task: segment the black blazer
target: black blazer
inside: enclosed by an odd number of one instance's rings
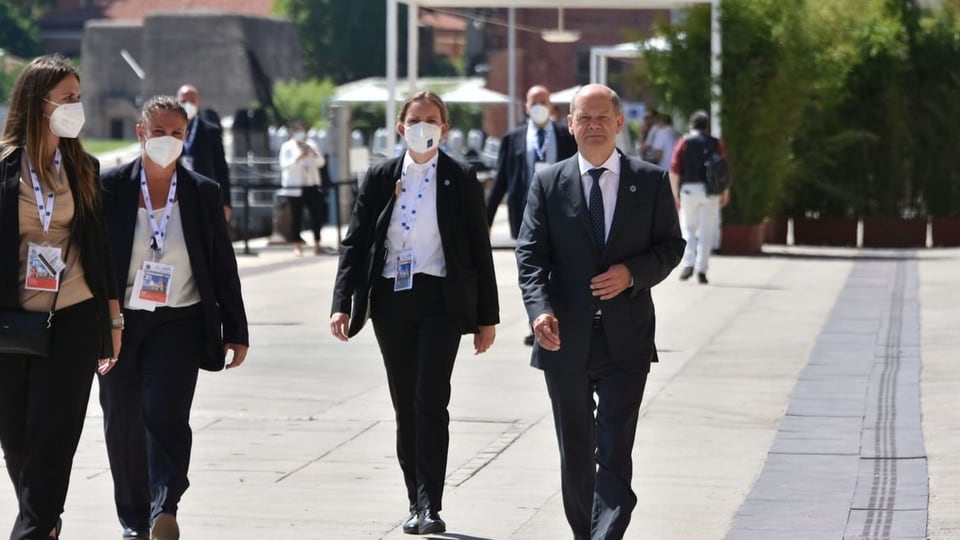
[[[195,127],[197,132],[189,149],[185,143],[183,153],[191,157],[193,161],[193,170],[199,174],[215,180],[220,185],[223,201],[223,205],[232,206],[231,199],[231,182],[222,139],[222,131],[220,127],[197,116],[190,123],[191,128]]]
[[[541,369],[572,373],[584,370],[588,358],[594,313],[601,309],[604,331],[613,360],[625,371],[644,372],[658,359],[654,343],[655,319],[650,289],[665,278],[681,259],[685,244],[680,231],[677,212],[666,171],[637,159],[620,155],[621,170],[617,200],[610,232],[602,252],[592,232],[577,159],[573,157],[535,175],[531,187],[516,252],[522,296],[531,322],[543,312],[552,312],[559,321],[561,348],[557,351],[549,351],[535,344],[532,355],[532,365]],[[590,279],[617,263],[625,264],[633,276],[634,284],[615,298],[602,302],[591,295]]]
[[[440,151],[437,168],[437,220],[447,272],[443,287],[447,310],[456,320],[462,333],[476,333],[478,326],[496,325],[499,321],[498,294],[488,232],[483,213],[483,194],[475,173],[469,166],[454,160]],[[401,176],[403,156],[381,161],[369,169],[360,187],[350,225],[342,244],[331,312],[351,313],[349,336],[354,336],[361,330],[368,316],[369,297],[374,279],[382,274],[386,252],[386,236],[395,201],[395,184]]]
[[[94,211],[87,213],[76,213],[71,233],[74,249],[80,249],[80,259],[87,283],[95,299],[100,320],[101,339],[100,358],[113,357],[113,349],[108,300],[116,298],[115,292],[114,271],[109,254],[109,244],[98,198]],[[20,242],[18,205],[22,150],[18,148],[0,163],[0,178],[2,182],[0,189],[0,306],[10,308],[19,307],[19,250]],[[77,179],[71,164],[64,162],[74,200],[77,201]],[[87,155],[93,164],[95,173],[99,174],[99,162],[92,156]]]
[[[176,168],[178,184],[177,195],[192,273],[202,301],[206,334],[205,347],[207,354],[200,364],[201,369],[216,371],[223,368],[225,360],[224,343],[249,345],[248,329],[235,255],[228,233],[220,199],[220,189],[216,182],[188,170],[178,164]],[[101,177],[104,207],[115,265],[118,299],[124,300],[140,195],[140,183],[141,157],[131,162],[106,171]]]
[[[487,224],[492,225],[496,212],[505,194],[508,198],[508,215],[512,237],[516,238],[519,232],[526,200],[531,171],[527,164],[527,121],[521,125],[511,130],[503,137],[499,150],[495,181],[487,203]],[[577,152],[577,145],[567,126],[551,121],[557,147],[557,162],[561,161],[570,157]]]

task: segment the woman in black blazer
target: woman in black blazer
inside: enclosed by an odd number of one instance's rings
[[[187,476],[192,439],[189,417],[199,369],[219,370],[224,367],[226,351],[234,351],[228,369],[242,364],[248,348],[248,331],[235,256],[227,231],[218,184],[178,165],[187,123],[186,111],[173,97],[159,96],[145,102],[136,131],[143,147],[142,158],[104,173],[101,180],[117,281],[127,325],[126,338],[118,362],[109,377],[102,377],[100,394],[108,454],[115,487],[115,500],[124,538],[178,539],[180,529],[176,519],[179,501],[188,486]]]
[[[361,185],[348,232],[343,242],[332,306],[331,333],[343,342],[360,331],[367,317],[368,302],[374,329],[383,358],[397,423],[397,451],[407,490],[410,511],[402,530],[410,535],[445,532],[445,524],[440,516],[448,447],[450,380],[461,334],[473,333],[475,353],[485,352],[495,339],[495,326],[499,321],[497,290],[481,187],[473,170],[439,150],[440,139],[447,131],[447,110],[438,95],[425,90],[408,98],[400,113],[396,131],[406,140],[407,151],[402,157],[386,160],[371,168]]]
[[[65,59],[56,55],[38,58],[25,67],[16,80],[10,97],[8,118],[0,142],[0,306],[4,308],[41,312],[52,311],[52,342],[48,355],[0,354],[0,439],[7,469],[17,496],[19,511],[11,536],[13,540],[58,537],[73,457],[80,438],[94,372],[109,370],[120,342],[120,316],[97,187],[97,161],[85,153],[77,137],[84,121],[77,70]],[[54,275],[37,262],[40,252],[64,261],[66,267]]]

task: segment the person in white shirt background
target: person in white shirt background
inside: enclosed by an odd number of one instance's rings
[[[679,135],[672,125],[672,120],[668,114],[657,114],[654,118],[653,139],[650,147],[652,162],[664,169],[669,170],[674,148]]]
[[[302,248],[304,244],[301,235],[304,204],[309,211],[314,243],[314,255],[322,254],[321,239],[321,228],[325,220],[324,203],[324,195],[321,183],[320,169],[325,165],[325,159],[313,141],[307,139],[304,124],[295,121],[292,125],[291,137],[281,145],[279,156],[279,164],[281,168],[281,194],[288,198],[290,205],[290,219],[291,229],[288,237],[293,239],[295,256],[302,256]]]

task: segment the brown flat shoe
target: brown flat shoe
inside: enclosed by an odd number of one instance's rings
[[[161,513],[154,522],[152,527],[150,536],[151,540],[179,540],[180,534],[178,523],[174,515],[167,513]]]

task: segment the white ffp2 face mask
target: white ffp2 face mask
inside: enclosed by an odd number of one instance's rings
[[[188,120],[192,120],[196,115],[198,111],[197,107],[194,103],[190,102],[183,102],[181,104],[185,111],[187,116]]]
[[[404,138],[408,148],[414,152],[422,154],[438,148],[442,129],[438,125],[421,122],[413,125],[405,126],[404,133]]]
[[[144,149],[145,153],[149,159],[158,165],[165,168],[176,160],[180,156],[183,146],[183,140],[170,136],[161,136],[147,139],[144,145]]]
[[[537,104],[530,107],[529,114],[530,119],[538,126],[542,126],[546,124],[549,119],[550,111],[545,105]]]
[[[81,102],[60,104],[47,100],[57,106],[51,114],[49,118],[49,124],[51,132],[58,137],[72,139],[78,136],[85,122],[83,106]]]

